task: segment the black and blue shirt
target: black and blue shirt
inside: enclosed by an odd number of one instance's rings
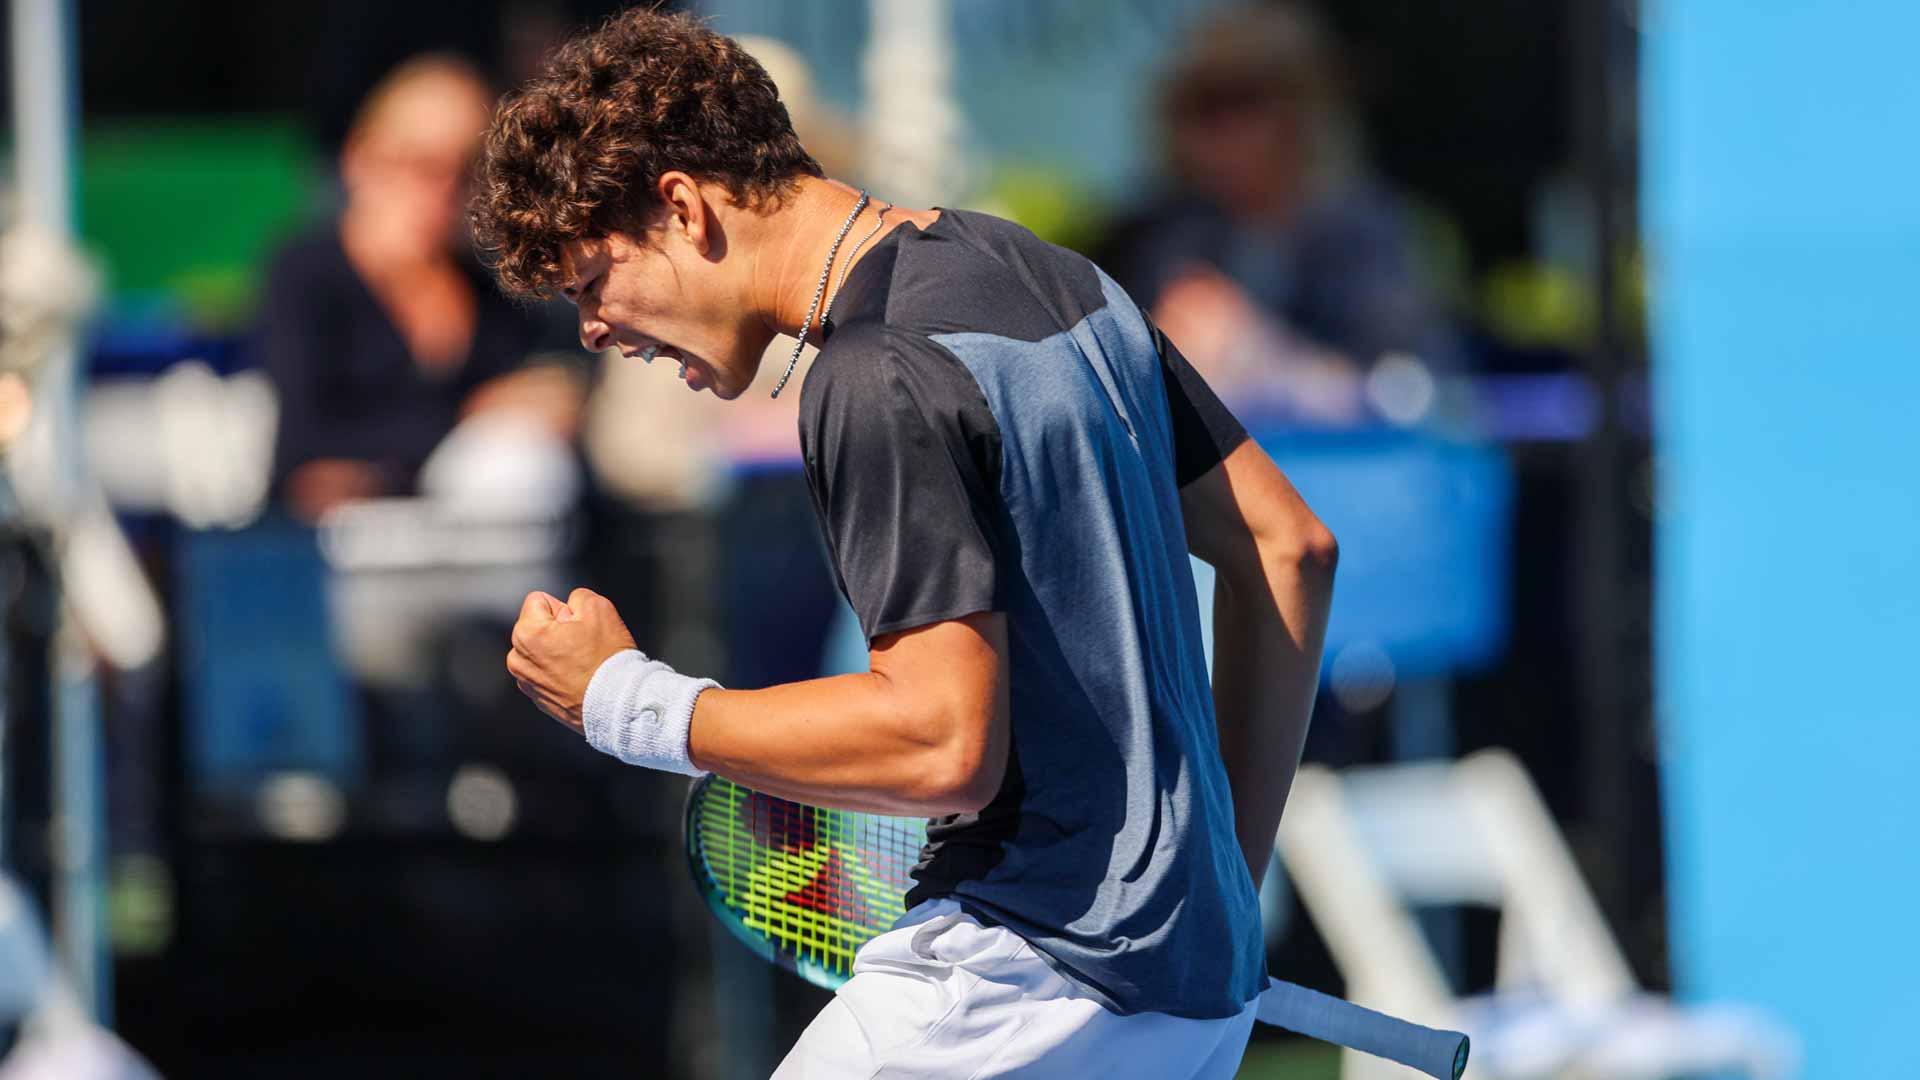
[[[1008,926],[1113,1010],[1214,1018],[1237,1014],[1266,984],[1257,899],[1238,843],[1202,646],[1178,490],[1216,466],[1246,435],[1208,387],[1119,287],[1089,261],[992,216],[946,209],[928,228],[897,227],[855,267],[837,300],[826,340],[803,385],[800,432],[808,482],[841,585],[868,637],[979,612],[1001,611],[1007,620],[1012,738],[1005,782],[984,810],[933,820],[909,904],[947,896],[984,921]]]

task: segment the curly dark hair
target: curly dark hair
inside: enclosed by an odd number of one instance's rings
[[[742,47],[689,16],[634,8],[559,47],[539,76],[501,101],[486,137],[471,214],[476,243],[506,291],[526,298],[550,297],[563,285],[559,254],[568,242],[619,231],[638,236],[656,205],[654,183],[663,172],[678,170],[721,185],[740,205],[778,204],[801,176],[822,176],[821,167],[800,143],[770,76]]]

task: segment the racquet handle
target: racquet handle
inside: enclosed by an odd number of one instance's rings
[[[1320,1040],[1400,1063],[1440,1080],[1459,1080],[1467,1063],[1470,1039],[1460,1032],[1427,1028],[1280,979],[1270,979],[1269,987],[1260,995],[1257,1014],[1259,1021]]]

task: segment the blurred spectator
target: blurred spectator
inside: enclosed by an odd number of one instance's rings
[[[1321,23],[1304,8],[1285,3],[1230,12],[1203,26],[1176,60],[1160,97],[1166,151],[1176,187],[1119,226],[1101,259],[1193,361],[1226,391],[1255,389],[1285,370],[1292,402],[1310,413],[1338,419],[1358,407],[1356,379],[1384,355],[1405,352],[1441,369],[1452,365],[1450,336],[1426,285],[1407,222],[1391,195],[1364,174],[1333,45]]]
[[[356,115],[339,160],[345,203],[339,217],[291,241],[271,267],[255,348],[281,400],[274,470],[274,492],[298,517],[311,521],[345,500],[414,492],[428,455],[462,419],[482,412],[516,409],[557,435],[570,436],[578,412],[573,379],[558,368],[523,367],[538,328],[528,315],[501,297],[472,258],[463,228],[471,162],[491,113],[492,93],[473,67],[453,57],[426,54],[401,64],[372,91]]]

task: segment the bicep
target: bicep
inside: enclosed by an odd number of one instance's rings
[[[914,737],[934,750],[937,770],[949,777],[946,786],[959,796],[959,805],[978,810],[993,799],[1003,784],[1011,740],[1005,615],[995,612],[983,612],[876,636],[870,656],[870,671],[887,682],[914,731]]]
[[[1203,475],[1180,490],[1190,552],[1227,574],[1259,573],[1266,563],[1276,558],[1300,558],[1320,549],[1331,549],[1332,537],[1285,475],[1258,444],[1249,438]]]
[[[987,721],[1006,716],[1006,668],[1007,640],[1005,616],[997,612],[982,612],[879,635],[872,641],[869,669],[899,686],[915,688],[916,694],[940,703],[946,711]]]

